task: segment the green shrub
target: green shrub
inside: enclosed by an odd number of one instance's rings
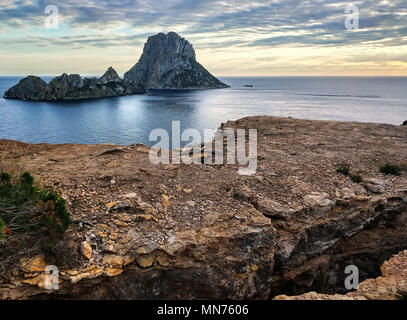
[[[386,164],[382,166],[379,168],[380,172],[386,175],[394,175],[399,176],[401,173],[401,169],[399,166],[390,164],[391,163],[386,163]]]
[[[5,172],[1,172],[0,175],[0,183],[3,184],[9,184],[11,180],[11,176],[7,173]]]
[[[361,176],[359,175],[351,175],[351,177],[350,175],[352,182],[357,183],[361,183],[363,180]]]
[[[245,196],[236,191],[233,193],[233,198],[237,199],[238,200],[244,200],[245,198]]]
[[[4,221],[0,218],[0,241],[4,239],[5,235],[5,230],[4,232],[5,225]]]
[[[398,300],[407,300],[407,291],[398,291],[396,296]]]
[[[338,173],[340,173],[346,176],[349,176],[350,172],[350,171],[349,167],[345,166],[343,166],[339,167],[336,171]]]
[[[54,192],[42,189],[36,186],[34,179],[28,172],[23,173],[18,181],[12,183],[11,177],[5,173],[0,174],[0,178],[2,182],[0,185],[0,220],[5,225],[1,228],[4,237],[4,229],[7,228],[7,232],[14,235],[18,235],[23,234],[29,231],[34,231],[45,228],[51,234],[63,234],[68,228],[71,222],[70,215],[66,207],[66,201]]]

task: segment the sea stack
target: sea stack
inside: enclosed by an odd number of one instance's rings
[[[147,89],[188,89],[192,90],[201,89],[209,89],[226,88],[229,86],[219,80],[206,70],[202,65],[197,62],[194,48],[187,40],[181,37],[176,32],[171,32],[167,34],[162,33],[149,37],[144,47],[143,52],[137,64],[124,74],[124,79],[128,81],[139,81]]]

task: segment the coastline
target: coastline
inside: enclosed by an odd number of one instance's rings
[[[352,261],[361,266],[363,279],[376,277],[383,262],[404,249],[407,242],[406,224],[401,222],[407,220],[407,174],[405,168],[401,176],[385,176],[378,171],[379,166],[387,162],[403,165],[407,156],[407,127],[383,124],[290,119],[258,115],[228,122],[223,127],[258,129],[258,171],[253,177],[238,176],[237,165],[152,165],[148,158],[150,148],[141,144],[122,146],[120,152],[104,153],[118,146],[111,144],[30,144],[9,140],[0,140],[0,158],[6,161],[18,161],[46,186],[59,192],[67,201],[73,219],[89,221],[93,226],[72,225],[61,244],[71,255],[72,267],[61,265],[60,291],[50,292],[44,289],[44,273],[24,268],[12,275],[8,282],[0,282],[0,295],[3,299],[52,298],[75,297],[79,299],[98,298],[146,299],[188,299],[199,298],[222,299],[268,299],[281,294],[295,295],[311,291],[342,293],[340,275],[344,274],[340,267]],[[344,164],[363,177],[363,183],[353,183],[349,178],[337,173],[335,169]],[[89,260],[80,253],[84,241],[92,248]],[[320,281],[317,274],[338,275],[337,281]],[[49,263],[47,255],[37,252],[33,257],[41,264]]]

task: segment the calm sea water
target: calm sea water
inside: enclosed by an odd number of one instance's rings
[[[0,98],[0,138],[36,143],[98,143],[111,142],[122,145],[140,142],[151,145],[156,143],[149,141],[149,134],[153,129],[162,128],[171,133],[171,120],[180,120],[182,129],[193,128],[203,131],[203,129],[215,129],[223,122],[253,115],[268,115],[310,119],[320,119],[386,123],[400,125],[407,117],[407,78],[381,78],[311,77],[270,77],[264,78],[240,77],[226,78],[220,79],[233,87],[228,89],[181,92],[152,92],[142,95],[64,103],[27,102]],[[0,77],[0,95],[3,96],[4,91],[19,81],[22,77]],[[246,89],[246,83],[254,86]],[[51,79],[44,77],[47,82]]]

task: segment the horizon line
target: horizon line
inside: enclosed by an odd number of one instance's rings
[[[320,77],[329,78],[338,78],[342,77],[351,78],[406,78],[407,74],[405,75],[220,75],[215,77],[222,78],[243,78],[248,77],[263,78],[271,78],[276,77],[274,78],[283,77],[292,78],[296,77],[309,78],[316,78]],[[48,77],[57,77],[62,75],[63,73],[59,74],[39,75],[32,74],[16,75],[0,75],[0,77],[25,77],[29,76]],[[82,77],[101,77],[102,75],[79,75]],[[68,74],[79,74],[77,73],[66,73]],[[123,75],[120,77],[123,78]]]

